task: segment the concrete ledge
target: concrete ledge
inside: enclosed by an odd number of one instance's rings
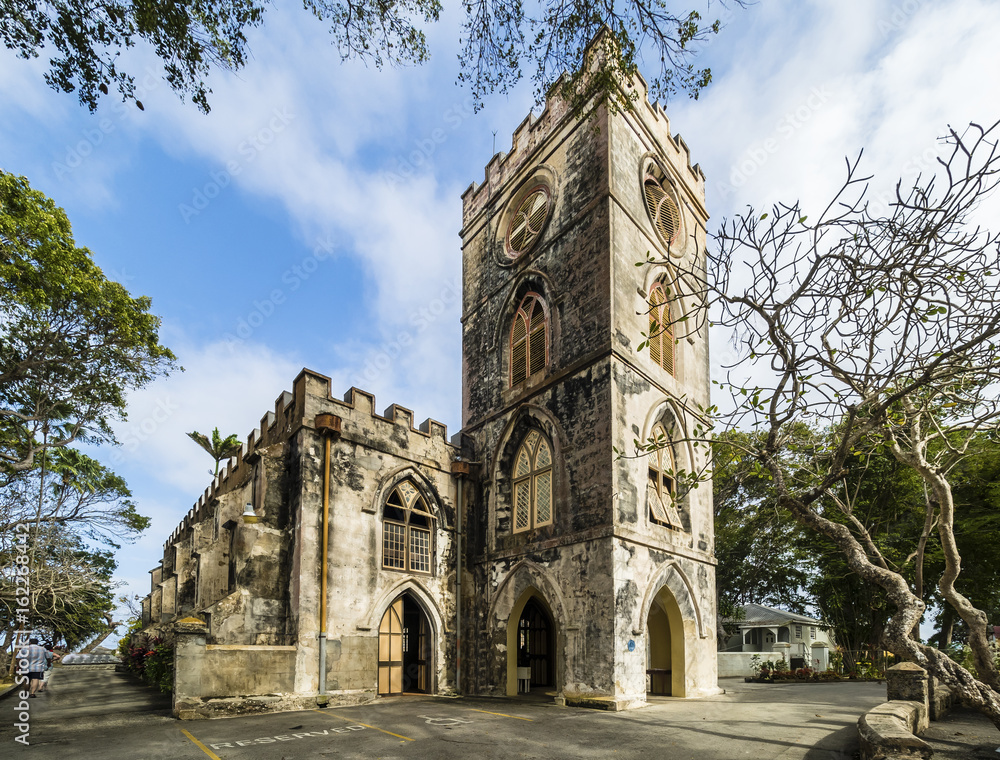
[[[920,703],[907,701],[893,701],[881,704],[862,716],[858,722],[862,760],[898,760],[904,758],[925,758],[929,760],[932,756],[932,747],[914,734],[921,722],[921,714],[923,707]]]
[[[645,700],[632,700],[616,699],[612,697],[600,696],[566,694],[561,704],[565,706],[598,709],[608,711],[621,711],[646,706]]]
[[[207,644],[205,647],[206,651],[245,651],[249,652],[270,651],[297,651],[298,647],[291,645],[225,645]]]
[[[61,663],[58,667],[67,669],[67,671],[79,671],[102,670],[117,671],[125,669],[124,665],[117,663],[99,663],[95,664],[83,663],[71,663],[63,665]]]
[[[181,720],[192,720],[231,717],[256,714],[305,710],[320,707],[340,707],[366,704],[375,701],[377,695],[373,692],[349,692],[345,693],[324,695],[278,694],[253,695],[224,697],[209,697],[197,699],[178,700],[174,705],[174,716]]]

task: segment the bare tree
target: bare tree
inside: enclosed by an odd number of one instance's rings
[[[985,712],[1000,729],[1000,673],[987,634],[987,616],[958,590],[963,562],[955,538],[955,502],[949,475],[976,436],[997,435],[1000,412],[1000,237],[974,223],[975,211],[1000,182],[999,123],[988,128],[972,125],[963,134],[953,130],[943,139],[948,149],[935,176],[919,176],[911,188],[899,182],[887,212],[879,213],[868,201],[869,177],[861,176],[860,159],[847,162],[847,179],[820,216],[809,219],[799,204],[774,206],[768,214],[753,210],[723,224],[705,268],[676,266],[678,291],[703,299],[701,315],[732,331],[736,359],[722,388],[733,392],[734,409],[715,418],[724,427],[753,428],[762,434],[738,439],[774,484],[778,500],[803,525],[828,537],[845,554],[850,568],[865,581],[882,589],[894,610],[882,638],[887,650],[921,665],[955,690],[964,702]],[[926,487],[926,530],[935,529],[944,555],[944,571],[936,581],[942,597],[967,625],[975,672],[960,666],[941,651],[918,640],[914,633],[926,608],[919,591],[912,590],[900,568],[882,556],[866,523],[854,513],[848,479],[871,452],[883,452],[916,470]],[[806,459],[787,456],[797,424],[804,422],[826,430]]]
[[[26,550],[14,546],[10,540],[11,534],[0,534],[0,633],[3,649],[12,645],[15,630],[27,628],[40,632],[54,642],[64,641],[70,649],[108,628],[115,603],[113,573],[116,565],[111,552],[90,550],[78,536],[53,526],[44,526],[30,540],[40,560],[31,569],[27,590],[27,599],[23,598],[25,586],[18,582],[18,563],[14,561],[17,554]],[[20,611],[26,608],[30,611],[26,615]]]

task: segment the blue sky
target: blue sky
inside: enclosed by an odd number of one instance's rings
[[[179,100],[160,78],[157,60],[145,49],[129,51],[125,59],[138,76],[144,112],[106,98],[95,115],[43,84],[44,61],[26,62],[0,50],[0,168],[23,175],[68,211],[78,244],[88,246],[105,273],[151,299],[163,321],[162,341],[174,350],[185,370],[132,395],[129,418],[115,428],[123,445],[97,454],[127,479],[152,526],[138,542],[121,550],[119,574],[127,589],[144,595],[164,540],[208,484],[211,460],[183,435],[189,430],[236,432],[244,439],[304,365],[331,376],[336,393],[355,385],[375,393],[381,408],[396,402],[458,430],[460,422],[460,195],[471,182],[480,180],[493,151],[508,150],[512,131],[534,105],[530,82],[506,96],[491,96],[477,115],[467,92],[456,85],[459,19],[450,7],[429,35],[433,60],[420,68],[375,70],[357,62],[341,63],[325,29],[301,8],[270,8],[265,26],[249,36],[254,58],[238,75],[213,74],[210,116]],[[727,25],[702,51],[701,63],[713,67],[714,82],[697,102],[678,96],[666,105],[671,121],[707,174],[710,227],[752,203],[759,208],[780,199],[819,205],[843,179],[844,157],[862,149],[877,194],[932,167],[946,127],[1000,119],[1000,51],[995,44],[1000,5],[986,0],[846,0],[842,2],[763,1],[744,11],[710,7]],[[726,361],[725,341],[714,341],[713,362]]]

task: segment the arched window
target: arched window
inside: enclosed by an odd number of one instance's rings
[[[647,498],[649,505],[650,519],[655,522],[676,529],[682,529],[683,525],[676,505],[677,497],[675,454],[672,441],[664,426],[658,422],[654,427],[651,436],[657,448],[648,454],[648,475]]]
[[[514,510],[513,533],[525,531],[552,523],[552,456],[550,442],[536,430],[532,430],[525,438],[518,450],[515,459],[513,478]]]
[[[663,283],[658,281],[651,286],[648,303],[649,309],[649,325],[648,340],[650,355],[654,362],[673,376],[675,372],[675,346],[674,329],[671,303]]]
[[[544,369],[547,362],[547,322],[540,296],[535,293],[527,293],[514,316],[510,341],[510,383],[511,387]]]
[[[429,573],[431,569],[431,532],[434,519],[413,483],[407,480],[395,487],[387,499],[383,509],[383,568],[422,573]]]
[[[655,164],[649,164],[644,181],[644,198],[648,214],[659,237],[669,247],[677,241],[681,226],[681,218],[677,205],[673,199],[669,188],[669,184],[660,168]]]

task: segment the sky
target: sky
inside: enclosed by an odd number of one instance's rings
[[[460,195],[473,182],[480,182],[492,153],[509,149],[513,130],[535,105],[530,82],[487,98],[477,114],[469,91],[456,84],[460,5],[450,6],[429,32],[431,62],[419,67],[378,70],[356,61],[342,62],[322,24],[294,4],[268,9],[264,26],[248,35],[253,58],[239,74],[213,73],[210,115],[179,99],[162,79],[159,63],[148,50],[134,49],[122,58],[137,75],[143,110],[104,97],[96,114],[44,84],[45,59],[26,61],[0,50],[0,168],[23,176],[67,211],[78,245],[88,247],[105,273],[151,301],[162,322],[161,340],[179,357],[180,371],[130,395],[128,418],[115,426],[120,445],[93,453],[126,479],[151,526],[140,539],[118,552],[122,592],[143,594],[169,535],[210,482],[211,459],[184,435],[190,430],[247,436],[304,366],[330,376],[335,395],[355,386],[373,392],[381,409],[395,403],[447,424],[450,435],[460,429]],[[902,178],[932,169],[949,125],[991,124],[1000,118],[1000,4],[986,0],[841,0],[762,0],[744,10],[713,3],[705,15],[723,20],[723,30],[699,49],[699,64],[712,67],[713,81],[697,101],[678,95],[665,104],[674,131],[681,133],[706,175],[710,228],[747,208],[800,199],[807,210],[827,201],[845,176],[844,159],[861,151],[877,199]],[[715,341],[712,352],[715,369],[727,362],[726,341]]]

